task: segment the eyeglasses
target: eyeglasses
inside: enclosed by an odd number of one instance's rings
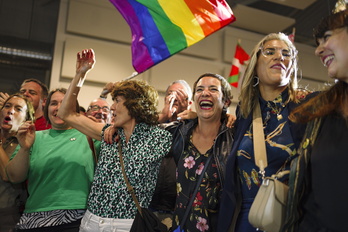
[[[271,57],[275,55],[277,51],[280,51],[283,58],[287,60],[290,60],[294,58],[295,56],[291,50],[289,50],[281,48],[271,48],[273,47],[266,48],[260,47],[261,52],[264,57]]]
[[[101,107],[97,105],[92,105],[91,107],[90,105],[88,109],[92,111],[100,111],[98,110],[102,109],[102,111],[108,113],[110,110],[108,106],[105,106]]]

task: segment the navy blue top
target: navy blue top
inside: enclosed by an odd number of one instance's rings
[[[253,167],[257,173],[259,168],[255,166],[252,139],[247,133],[251,134],[252,116],[252,111],[247,118],[243,118],[239,112],[238,106],[236,111],[237,119],[235,125],[235,141],[233,145],[231,153],[227,160],[226,169],[225,184],[221,198],[218,222],[218,232],[227,232],[231,225],[235,225],[238,216],[242,207],[242,199],[248,198],[252,201],[255,196],[258,189],[257,185],[259,181],[252,182],[255,175],[258,179],[260,176],[252,173]],[[281,167],[294,149],[298,147],[302,139],[305,129],[305,124],[295,124],[288,120],[288,115],[298,104],[291,101],[284,106],[283,104],[287,101],[288,95],[288,89],[285,89],[273,102],[267,102],[260,98],[262,115],[265,126],[265,135],[273,136],[267,143],[266,147],[267,151],[268,165],[266,169],[266,176],[276,173]],[[276,147],[271,147],[274,141],[277,145],[281,145],[286,150]],[[249,190],[246,180],[250,180],[250,185],[252,190]],[[243,169],[250,178],[243,177]],[[311,94],[306,97],[307,100],[317,94]],[[276,130],[278,126],[282,127],[281,132]],[[270,132],[277,131],[276,137]],[[248,155],[251,160],[246,161]],[[241,176],[238,170],[241,170]]]
[[[266,101],[261,98],[259,99],[262,115],[263,123],[266,145],[268,166],[265,168],[266,176],[270,176],[278,171],[289,157],[294,154],[294,143],[291,134],[288,121],[289,111],[284,102],[284,100],[288,99],[288,92],[286,90],[273,101]],[[258,173],[259,169],[255,164],[253,141],[253,135],[252,122],[242,139],[237,152],[237,166],[241,181],[242,193],[243,202],[249,199],[253,201],[262,182],[262,176]],[[290,165],[286,165],[288,170]]]

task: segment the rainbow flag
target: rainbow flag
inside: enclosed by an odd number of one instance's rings
[[[129,25],[132,33],[132,63],[135,70],[139,73],[143,72],[153,66],[186,48],[198,42],[218,30],[236,20],[231,9],[225,0],[109,0],[115,6],[125,19]]]
[[[238,88],[239,85],[240,87],[243,78],[245,67],[247,64],[249,60],[249,56],[240,45],[239,41],[236,46],[235,55],[232,62],[232,65],[228,81],[232,87]]]

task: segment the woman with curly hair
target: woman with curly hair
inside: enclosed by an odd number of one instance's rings
[[[128,80],[115,83],[111,94],[113,101],[113,128],[118,129],[119,142],[106,143],[103,138],[107,128],[111,126],[93,122],[83,115],[77,113],[73,110],[80,87],[79,82],[84,80],[88,71],[93,68],[95,61],[93,49],[88,49],[78,53],[77,58],[76,75],[71,84],[58,114],[63,119],[72,126],[93,139],[101,140],[101,146],[93,183],[91,189],[88,200],[88,209],[81,223],[80,230],[93,232],[104,231],[129,231],[136,213],[137,209],[131,195],[128,191],[121,171],[120,156],[122,155],[126,173],[130,183],[133,187],[141,207],[148,207],[155,188],[159,166],[163,156],[169,151],[172,139],[171,134],[157,126],[158,118],[157,108],[158,96],[156,90],[144,81],[138,80]],[[118,149],[121,149],[121,154]]]

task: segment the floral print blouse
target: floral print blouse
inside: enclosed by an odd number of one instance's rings
[[[168,152],[171,146],[172,138],[170,133],[156,126],[151,126],[144,123],[138,123],[135,128],[127,144],[125,141],[125,137],[123,129],[119,127],[118,132],[122,148],[122,153],[126,174],[130,183],[133,187],[137,198],[141,207],[148,207],[152,197],[155,187],[160,163],[162,159]],[[118,143],[108,144],[102,139],[100,154],[96,169],[94,178],[88,200],[88,210],[97,216],[109,218],[130,219],[135,217],[137,209],[131,195],[128,191],[122,173],[119,158],[118,147]],[[102,136],[105,129],[109,126],[105,126],[103,130]]]
[[[177,180],[177,194],[176,207],[174,215],[174,229],[180,224],[188,204],[193,193],[200,175],[204,175],[192,206],[184,226],[186,232],[199,231],[214,231],[212,229],[211,220],[217,215],[218,207],[218,199],[220,198],[221,188],[221,184],[214,156],[210,161],[206,170],[205,173],[202,173],[204,167],[209,156],[213,155],[213,149],[208,150],[205,154],[201,154],[192,143],[190,140],[185,146],[185,150],[178,163]],[[182,175],[178,175],[179,172]]]

